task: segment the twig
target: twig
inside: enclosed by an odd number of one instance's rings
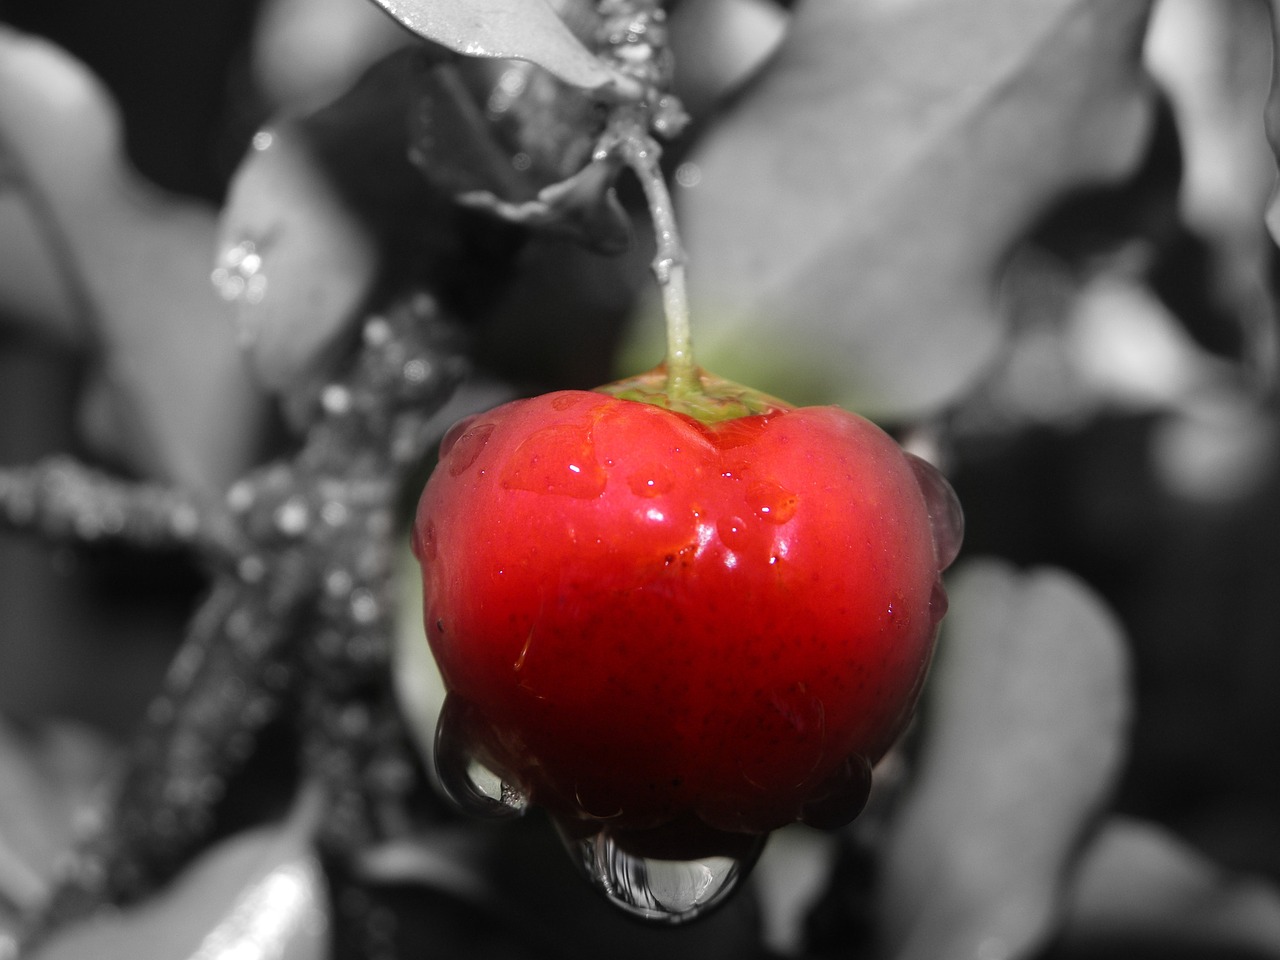
[[[226,510],[178,490],[152,484],[130,482],[92,468],[66,456],[55,456],[29,466],[0,469],[0,527],[35,532],[47,538],[85,542],[116,540],[151,549],[178,547],[194,548],[210,560],[230,562],[243,553],[244,541]]]

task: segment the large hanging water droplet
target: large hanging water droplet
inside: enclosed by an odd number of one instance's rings
[[[529,806],[528,797],[516,786],[485,765],[474,750],[471,732],[478,721],[473,707],[452,693],[446,696],[437,724],[435,743],[435,766],[441,784],[451,800],[463,811],[473,816],[488,819],[509,819],[523,815]]]
[[[926,504],[932,529],[939,571],[947,569],[954,561],[962,545],[964,530],[964,514],[958,498],[950,484],[940,471],[927,461],[911,453],[905,453],[905,457],[912,468]]]
[[[749,874],[768,836],[744,837],[741,851],[703,856],[689,860],[663,859],[632,853],[619,844],[606,827],[595,834],[581,838],[564,837],[566,846],[589,880],[614,905],[630,915],[656,924],[677,925],[703,915],[727,900]]]

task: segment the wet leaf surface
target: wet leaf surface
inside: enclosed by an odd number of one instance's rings
[[[327,891],[318,860],[308,847],[313,824],[308,810],[301,806],[286,823],[241,833],[208,850],[157,896],[133,907],[106,914],[60,931],[28,956],[30,960],[206,960],[235,956],[251,960],[324,960],[329,956]]]
[[[0,26],[0,132],[49,231],[31,239],[44,249],[32,255],[58,259],[66,307],[74,313],[56,321],[93,347],[99,403],[87,406],[86,429],[98,444],[135,469],[199,489],[219,490],[251,457],[257,441],[254,425],[263,408],[234,342],[228,309],[212,292],[208,280],[215,230],[211,208],[166,194],[140,178],[124,161],[119,113],[105,88],[82,64],[52,44]]]
[[[931,0],[913,4],[806,4],[797,8],[790,34],[758,82],[692,156],[701,178],[682,194],[698,355],[708,369],[798,402],[840,402],[872,414],[910,417],[954,400],[991,361],[1004,337],[994,289],[1004,256],[1049,202],[1069,189],[1126,173],[1136,160],[1148,127],[1149,95],[1137,58],[1148,2]]]
[[[618,77],[606,68],[566,25],[547,0],[375,0],[394,18],[419,35],[458,53],[470,56],[526,60],[541,66],[569,84],[585,89],[612,88],[618,83]]]
[[[60,861],[71,846],[76,823],[91,814],[114,750],[104,738],[80,726],[58,723],[27,730],[0,719],[0,957],[6,933],[15,933],[19,916],[43,902]]]
[[[951,603],[922,719],[923,742],[915,778],[889,831],[881,905],[890,956],[903,960],[958,956],[1024,957],[1045,943],[1059,921],[1065,872],[1112,788],[1124,751],[1130,696],[1122,631],[1109,610],[1088,587],[1071,575],[1051,568],[1021,572],[1000,561],[979,560],[966,563],[950,583]]]
[[[1069,899],[1063,943],[1068,950],[1097,953],[1104,944],[1136,950],[1139,943],[1146,946],[1142,956],[1168,955],[1169,949],[1198,950],[1202,956],[1280,956],[1280,890],[1259,876],[1236,873],[1216,863],[1169,830],[1155,824],[1125,817],[1113,817],[1104,824],[1081,858]]]

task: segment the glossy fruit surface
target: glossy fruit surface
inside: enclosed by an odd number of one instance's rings
[[[762,833],[798,819],[822,826],[847,821],[861,809],[872,767],[908,722],[928,667],[945,600],[938,576],[959,547],[959,512],[944,480],[870,422],[831,406],[794,409],[768,399],[750,404],[752,413],[693,416],[599,392],[563,391],[511,403],[457,425],[442,443],[440,463],[420,498],[413,543],[423,569],[427,634],[447,688],[450,750],[498,776],[516,796],[547,808],[569,836],[600,829],[657,857],[699,857],[727,836]]]

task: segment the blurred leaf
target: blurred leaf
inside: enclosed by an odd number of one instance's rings
[[[833,882],[839,842],[835,834],[796,825],[774,832],[752,873],[752,882],[759,902],[762,941],[779,956],[802,956],[806,933],[806,923],[815,904]]]
[[[236,305],[240,344],[251,359],[258,381],[275,392],[287,391],[308,375],[322,376],[320,357],[334,351],[343,334],[355,324],[375,281],[378,268],[377,249],[370,230],[341,198],[328,174],[321,168],[300,124],[286,120],[261,133],[235,175],[220,221],[215,281],[225,297]]]
[[[40,242],[41,226],[28,200],[17,188],[18,183],[0,184],[0,304],[3,308],[4,320],[25,323],[37,330],[65,341],[74,342],[81,333],[73,322],[74,310],[66,291],[62,287],[62,277],[49,250]]]
[[[1109,819],[1085,851],[1073,882],[1063,943],[1083,949],[1100,944],[1136,944],[1200,949],[1204,956],[1231,955],[1280,956],[1280,890],[1259,877],[1236,875],[1209,860],[1166,829],[1150,823],[1117,817]]]
[[[1280,56],[1273,55],[1271,59],[1272,76],[1269,96],[1266,103],[1265,118],[1265,129],[1272,152],[1278,162],[1280,162]],[[1273,240],[1280,244],[1280,195],[1273,192],[1266,214],[1266,223]],[[1280,47],[1280,0],[1271,0],[1270,6],[1273,43]]]
[[[388,13],[415,33],[458,53],[478,57],[527,60],[542,67],[571,85],[588,90],[605,89],[616,90],[627,85],[626,81],[605,66],[569,29],[547,0],[374,0]]]
[[[99,916],[56,933],[33,952],[26,960],[221,960],[230,956],[243,960],[324,960],[328,955],[328,914],[326,885],[319,862],[310,847],[316,810],[308,797],[285,824],[244,832],[209,850],[159,894],[136,906]]]
[[[417,42],[372,4],[348,0],[267,0],[259,5],[251,42],[253,78],[262,94],[275,109],[296,109],[333,99],[354,84],[367,67],[400,46]]]
[[[94,358],[108,403],[91,411],[94,439],[143,473],[218,493],[252,459],[263,402],[249,380],[231,331],[231,312],[210,289],[208,275],[214,239],[213,213],[203,206],[161,193],[124,164],[119,112],[103,86],[82,64],[53,44],[0,26],[0,137],[47,232],[31,241],[46,244],[44,255],[59,261],[67,304],[76,314],[62,321],[98,349]]]
[[[810,2],[797,6],[790,34],[757,84],[692,157],[701,178],[682,194],[698,357],[711,370],[799,402],[840,402],[882,416],[917,416],[953,400],[972,383],[999,349],[1004,335],[993,295],[998,272],[1009,249],[1053,199],[1088,182],[1117,177],[1133,167],[1147,132],[1151,100],[1138,57],[1149,0],[924,0],[910,4]],[[650,333],[648,364],[657,358],[656,329]]]
[[[77,822],[91,812],[95,795],[114,753],[101,738],[82,727],[60,724],[23,732],[0,719],[0,919],[6,908],[26,911],[38,905],[47,894],[59,860],[71,847]]]
[[[417,85],[409,154],[414,164],[434,187],[465,205],[518,225],[571,237],[600,252],[615,253],[625,249],[630,241],[630,220],[617,201],[613,188],[620,164],[613,158],[590,161],[602,124],[602,116],[588,99],[528,64],[509,65],[491,85],[486,106],[476,102],[485,95],[483,80],[445,63],[423,73]]]
[[[935,960],[940,957],[1025,957],[1046,941],[1059,917],[1064,876],[1082,838],[1106,798],[1123,754],[1130,695],[1122,631],[1107,608],[1082,582],[1052,568],[1020,573],[997,561],[969,561],[950,582],[951,605],[925,707],[922,751],[916,777],[890,830],[885,856],[881,906],[889,952],[896,960]]]
[[[755,74],[773,53],[785,35],[790,18],[787,10],[772,0],[700,0],[673,5],[669,19],[672,54],[677,67],[674,78],[675,90],[686,110],[694,117],[701,117],[712,112],[717,102],[732,94]]]
[[[309,418],[317,389],[349,356],[356,323],[386,293],[414,285],[429,288],[448,310],[469,316],[503,288],[511,255],[524,235],[516,226],[464,210],[457,195],[494,183],[494,170],[504,170],[515,180],[509,154],[503,156],[483,113],[477,109],[455,63],[442,63],[418,47],[399,49],[372,66],[341,97],[305,115],[284,117],[259,132],[234,177],[220,221],[215,284],[236,305],[241,336],[259,381],[284,397],[288,410],[304,424]],[[602,202],[598,191],[581,204]],[[521,182],[528,197],[539,191]]]
[[[1206,246],[1204,273],[1196,286],[1172,270],[1166,284],[1184,303],[1184,318],[1210,347],[1244,360],[1251,372],[1273,380],[1277,374],[1276,306],[1271,285],[1273,249],[1263,217],[1274,187],[1275,163],[1267,144],[1263,122],[1272,54],[1267,8],[1254,0],[1162,0],[1156,7],[1146,48],[1146,63],[1168,98],[1177,123],[1181,160],[1179,214],[1195,239]]]

